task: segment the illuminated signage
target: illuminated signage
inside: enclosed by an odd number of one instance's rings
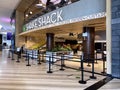
[[[40,27],[45,26],[51,24],[53,24],[57,22],[63,21],[62,14],[62,10],[58,10],[60,11],[54,12],[46,16],[43,16],[38,18],[27,24],[26,25],[26,30],[34,29]]]
[[[66,24],[79,22],[87,20],[95,19],[105,17],[106,16],[106,12],[100,12],[102,13],[98,13],[85,16],[74,18],[66,20],[52,24],[44,26],[38,29],[43,29],[52,27]]]
[[[73,18],[67,20],[63,20],[62,15],[62,10],[61,10],[57,12],[55,12],[53,13],[48,16],[46,16],[38,18],[35,20],[27,24],[26,25],[26,30],[35,29],[43,29],[52,27],[66,24],[78,22],[88,20],[94,19],[101,18],[106,16],[106,12],[97,13],[85,16]]]

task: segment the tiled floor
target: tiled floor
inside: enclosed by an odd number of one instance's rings
[[[100,88],[99,90],[120,90],[120,79],[114,79],[108,83]]]
[[[37,65],[35,61],[30,61],[31,65],[32,66],[26,66],[27,62],[26,62],[23,57],[20,62],[21,63],[17,63],[15,57],[15,60],[11,60],[11,58],[7,58],[8,53],[7,50],[2,50],[4,51],[0,52],[0,90],[83,90],[88,87],[92,85],[105,77],[106,76],[96,75],[97,79],[89,79],[89,76],[91,76],[91,73],[85,73],[84,78],[85,76],[85,80],[87,80],[87,84],[80,84],[77,82],[81,79],[80,76],[81,72],[77,70],[65,69],[65,71],[62,71],[58,70],[61,68],[58,66],[52,66],[52,69],[53,73],[49,74],[47,73],[48,69],[48,64],[46,63],[42,63],[41,65]],[[103,90],[105,89],[107,85],[100,88]],[[116,82],[116,79],[115,82],[113,80],[113,84],[114,83],[120,82],[119,80]],[[114,90],[116,90],[115,87]],[[108,85],[109,87],[109,82]],[[120,88],[119,86],[118,88]],[[108,89],[110,90],[110,88]]]

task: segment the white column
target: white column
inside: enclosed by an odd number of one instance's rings
[[[107,49],[106,47],[107,51],[107,74],[111,74],[111,58],[112,60],[111,55],[111,47],[112,49],[111,44],[111,0],[106,0],[106,37]]]

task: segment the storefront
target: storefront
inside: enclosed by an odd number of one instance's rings
[[[20,35],[16,37],[17,42],[16,40],[17,45],[15,46],[19,46],[25,44],[27,48],[28,47],[32,46],[35,44],[40,45],[38,44],[41,40],[42,44],[45,44],[46,42],[47,50],[50,51],[53,49],[54,45],[54,38],[56,37],[60,39],[65,37],[63,36],[69,34],[69,36],[72,35],[76,35],[80,34],[85,38],[83,39],[90,38],[90,40],[86,41],[85,45],[87,46],[87,44],[89,45],[86,50],[88,50],[88,52],[94,54],[94,47],[93,49],[91,48],[93,45],[94,41],[98,42],[107,43],[107,74],[112,74],[111,71],[111,49],[110,49],[111,47],[109,43],[111,43],[111,39],[108,37],[111,37],[110,34],[107,34],[111,31],[109,29],[110,24],[108,23],[110,19],[110,17],[107,17],[109,13],[109,8],[106,8],[107,5],[105,0],[93,0],[92,2],[88,0],[81,0],[74,3],[58,9],[41,16],[23,26],[26,28],[22,33],[16,32]],[[97,36],[96,32],[100,32],[100,33],[104,32],[104,34],[99,35]],[[92,33],[96,39],[97,37],[97,40],[93,39],[91,37]],[[108,38],[102,38],[101,40],[101,37],[106,37]],[[107,37],[105,34],[106,31],[107,35]],[[92,39],[92,45],[91,43],[91,39]],[[94,32],[89,32],[89,31],[93,31]],[[67,39],[68,37],[67,35],[67,37],[65,36]],[[18,18],[17,21],[19,20]],[[110,7],[109,5],[108,7]],[[106,11],[107,9],[107,13]],[[19,11],[18,13],[20,13]],[[89,33],[90,35],[88,35]],[[80,40],[79,42],[81,42]],[[93,2],[95,3],[92,3]],[[21,41],[23,42],[20,42]]]

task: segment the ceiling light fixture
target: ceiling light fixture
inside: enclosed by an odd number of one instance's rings
[[[27,17],[28,17],[28,14],[24,15]]]
[[[42,0],[39,0],[39,3],[34,6],[41,8],[44,7],[45,9],[46,5],[46,4],[42,2],[40,1]],[[47,1],[48,0],[46,0],[46,1]]]
[[[41,2],[40,4],[36,4],[36,7],[41,8],[46,8],[46,5],[42,4]]]
[[[43,6],[43,4],[42,3],[38,3],[38,4],[35,5],[37,6]]]
[[[32,10],[31,12],[30,10],[30,14],[33,14]]]

